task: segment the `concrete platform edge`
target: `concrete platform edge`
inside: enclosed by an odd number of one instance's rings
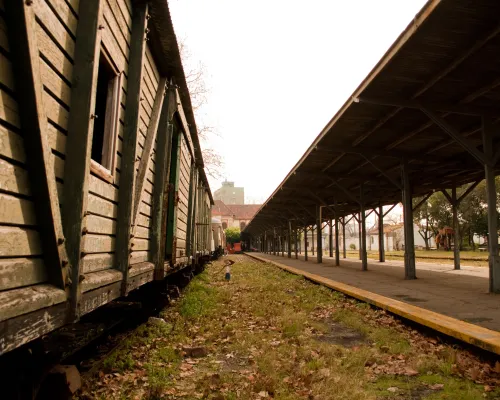
[[[243,253],[248,256],[262,262],[273,264],[279,268],[294,274],[303,276],[307,279],[343,293],[349,296],[368,303],[391,312],[404,318],[415,322],[447,335],[478,347],[493,353],[500,355],[500,333],[489,329],[460,320],[397,300],[376,294],[372,292],[339,282],[330,279],[279,263],[251,253]]]

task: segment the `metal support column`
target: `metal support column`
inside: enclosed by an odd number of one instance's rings
[[[362,222],[361,213],[359,213],[358,216],[358,239],[359,245],[358,243],[359,251],[358,249],[359,256],[359,260],[362,260],[362,247],[363,249],[362,242]]]
[[[496,194],[495,173],[493,165],[486,164],[485,169],[486,189],[488,208],[488,236],[489,258],[489,291],[493,293],[500,293],[500,263],[498,239],[498,230],[497,223],[498,219],[496,203]],[[482,117],[483,126],[482,132],[483,138],[483,146],[487,159],[493,161],[493,136],[492,118],[484,116]]]
[[[335,265],[338,266],[340,265],[340,257],[339,238],[339,219],[336,204],[335,206]]]
[[[360,231],[361,239],[361,252],[362,270],[365,271],[368,269],[367,259],[366,238],[366,217],[364,201],[364,189],[362,184],[360,190],[360,211],[361,233]]]
[[[402,159],[402,182],[403,186],[402,191],[403,208],[404,218],[404,233],[405,253],[404,257],[405,265],[405,279],[409,280],[416,279],[416,270],[415,259],[414,240],[413,217],[412,195],[409,177],[409,168],[407,159]]]
[[[276,239],[276,246],[277,252],[276,250],[276,255],[279,256],[281,251],[281,237],[279,233],[278,232]]]
[[[333,234],[334,236],[333,227],[333,221],[334,220],[330,219],[329,224],[329,230],[330,228],[329,235],[329,254],[330,258],[333,258]]]
[[[298,254],[299,240],[300,232],[298,228],[296,228],[295,231],[295,258],[298,259]]]
[[[311,252],[313,256],[315,255],[314,240],[314,234],[315,228],[314,230],[314,225],[312,225],[311,228]]]
[[[288,242],[288,249],[287,247],[288,254],[288,258],[291,258],[292,248],[292,224],[290,220],[288,222]]]
[[[378,236],[379,244],[378,242],[379,248],[379,262],[385,262],[385,253],[384,232],[384,226],[383,219],[384,217],[383,206],[379,206],[378,219],[378,230],[379,238]]]
[[[304,229],[304,249],[305,261],[308,261],[308,251],[307,234],[307,226],[305,226]]]
[[[276,230],[277,229],[273,228],[273,255],[276,256],[277,254],[277,241]]]
[[[345,226],[346,222],[345,219],[345,215],[342,219],[342,228],[343,246],[343,258],[346,259],[346,237]]]
[[[460,237],[459,229],[458,208],[459,202],[457,201],[456,184],[457,183],[453,183],[452,192],[452,201],[453,219],[454,241],[454,270],[460,270],[460,242],[461,244]]]
[[[282,257],[284,257],[285,253],[286,243],[285,237],[283,233],[283,229],[281,229],[281,234],[280,238],[281,248]]]
[[[323,250],[322,247],[322,208],[321,206],[317,206],[317,263],[322,263]]]
[[[298,235],[298,239],[297,239],[299,244],[299,248],[298,250],[299,254],[302,254],[302,243],[300,239],[301,231],[298,227],[297,229]]]

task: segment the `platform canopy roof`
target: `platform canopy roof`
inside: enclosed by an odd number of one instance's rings
[[[317,205],[332,206],[336,200],[340,216],[359,211],[361,192],[366,209],[401,201],[401,165],[407,162],[413,197],[420,196],[436,190],[484,179],[484,164],[496,165],[498,157],[500,86],[500,0],[429,0],[370,73],[321,132],[290,172],[261,208],[245,230],[251,234],[258,234],[271,227],[286,226],[291,219],[302,225],[315,223],[315,209]],[[482,140],[483,124],[493,135],[493,145],[484,149]],[[325,218],[333,218],[333,207],[324,207],[322,211]]]

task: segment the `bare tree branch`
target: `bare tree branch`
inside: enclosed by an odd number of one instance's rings
[[[207,104],[210,91],[206,84],[206,66],[200,61],[193,64],[192,55],[186,45],[184,40],[179,40],[179,49],[184,69],[186,80],[190,95],[193,111],[195,116],[198,133],[202,143],[202,152],[206,171],[209,176],[218,180],[222,178],[223,174],[224,161],[222,155],[216,150],[207,146],[207,145],[213,137],[220,136],[215,127],[205,123],[203,116],[203,107]]]
[[[208,148],[202,150],[205,166],[206,171],[209,176],[219,181],[223,176],[221,172],[224,166],[224,161],[220,154],[212,149]]]

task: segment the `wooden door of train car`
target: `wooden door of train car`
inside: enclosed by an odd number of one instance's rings
[[[174,119],[173,124],[172,154],[171,161],[169,181],[169,195],[167,217],[167,229],[165,249],[165,261],[170,263],[171,268],[183,267],[190,264],[191,258],[189,241],[191,224],[190,219],[193,213],[194,192],[192,188],[195,174],[195,170],[193,162],[192,145],[176,119]]]
[[[207,255],[212,250],[211,246],[212,242],[210,232],[211,234],[211,201],[203,182],[200,181],[197,190],[197,203],[196,228],[195,237],[197,253],[198,256]]]

